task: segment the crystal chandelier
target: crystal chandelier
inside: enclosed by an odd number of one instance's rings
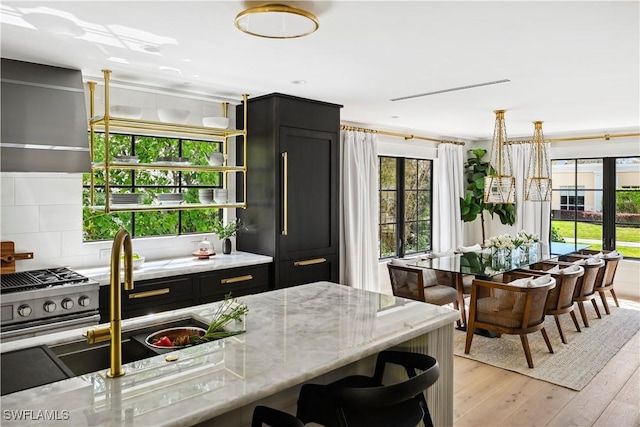
[[[515,203],[515,179],[512,173],[512,163],[511,159],[510,148],[507,143],[507,136],[504,118],[505,110],[495,110],[496,118],[491,151],[490,168],[484,183],[484,202],[492,204],[504,203],[511,204]]]
[[[533,143],[530,163],[525,182],[525,200],[533,201],[546,202],[551,200],[551,193],[552,187],[551,183],[550,166],[549,149],[550,141],[545,140],[542,129],[542,121],[534,121],[534,128]]]

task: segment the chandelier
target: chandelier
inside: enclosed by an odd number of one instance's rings
[[[531,159],[525,181],[525,200],[541,202],[546,202],[551,200],[551,192],[552,188],[551,181],[550,168],[549,147],[550,141],[545,140],[542,129],[542,121],[534,121],[534,132]]]
[[[502,203],[511,204],[515,203],[515,179],[512,173],[512,164],[510,150],[508,143],[504,118],[505,110],[495,110],[496,119],[495,124],[491,152],[490,167],[484,183],[484,203],[495,204]]]

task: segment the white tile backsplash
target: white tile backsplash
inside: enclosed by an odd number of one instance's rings
[[[0,176],[0,205],[4,206],[5,205],[15,205],[14,198],[14,177],[8,177]]]
[[[17,178],[15,181],[15,205],[72,205],[81,206],[82,202],[82,174],[69,174],[66,178],[61,176],[63,174],[51,174],[51,177],[31,177],[26,172],[24,177]]]
[[[39,227],[40,231],[65,231],[78,230],[78,224],[82,224],[82,207],[79,203],[72,205],[41,205],[39,212]]]
[[[27,206],[9,206],[2,205],[1,226],[1,231],[3,236],[8,233],[12,234],[19,233],[31,233],[39,231],[39,208],[37,205]]]

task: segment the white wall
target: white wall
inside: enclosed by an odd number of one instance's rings
[[[16,261],[17,272],[42,268],[67,266],[75,269],[108,265],[111,241],[84,243],[82,236],[82,174],[46,173],[16,173],[0,172],[0,240],[15,242],[17,252],[34,252],[34,259]],[[186,109],[192,111],[188,124],[200,125],[203,116],[221,116],[221,105],[216,102],[182,98],[117,88],[112,88],[111,104],[141,106],[144,113],[143,119],[157,120],[156,110],[158,106]],[[216,251],[222,252],[221,243],[215,234],[195,235],[152,238],[137,238],[133,240],[134,251],[144,256],[149,260],[190,256],[198,242],[205,236],[213,243]],[[99,85],[97,93],[100,101],[96,106],[96,114],[103,114],[102,90]],[[235,209],[226,209],[226,220],[235,219]],[[235,123],[235,106],[229,106],[230,123]],[[235,159],[235,144],[230,142],[230,158]],[[235,185],[231,182],[230,193],[235,195]]]

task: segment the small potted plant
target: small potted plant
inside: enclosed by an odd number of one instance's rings
[[[222,248],[223,254],[230,254],[232,246],[230,238],[235,236],[240,230],[242,225],[240,219],[236,219],[224,225],[218,216],[213,217],[213,232],[223,241]]]

